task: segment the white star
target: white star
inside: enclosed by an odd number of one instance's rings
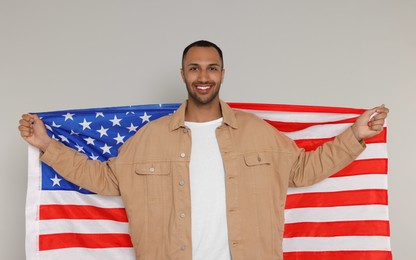
[[[85,118],[84,117],[84,121],[81,123],[78,124],[82,125],[84,131],[86,128],[91,129],[90,126],[90,124],[93,122],[87,122]]]
[[[116,138],[112,138],[117,141],[117,144],[122,143],[124,143],[124,140],[125,136],[120,136],[119,132],[118,134],[117,132],[117,137]]]
[[[58,128],[62,126],[61,125],[57,125],[53,120],[52,125],[52,127]]]
[[[53,132],[53,129],[50,127],[52,126],[50,126],[46,124],[45,123],[45,127],[50,131]]]
[[[130,127],[127,127],[127,128],[129,131],[130,132],[134,131],[135,133],[137,130],[138,126],[135,126],[131,123]]]
[[[146,111],[145,113],[144,111],[144,115],[139,117],[142,119],[142,123],[151,121],[148,119],[153,115],[147,115]]]
[[[131,114],[129,113],[134,114],[136,113],[133,111],[129,111],[125,113],[127,114],[125,115]]]
[[[116,116],[115,114],[114,119],[108,120],[111,121],[113,124],[113,126],[117,125],[121,126],[120,123],[120,121],[123,119],[118,119]]]
[[[72,114],[68,112],[67,114],[63,115],[61,115],[65,117],[64,121],[67,121],[68,119],[73,120],[73,117],[72,116],[76,114]]]
[[[104,116],[103,112],[96,112],[96,118],[100,116],[104,117]]]
[[[69,140],[63,135],[58,135],[61,139],[62,142],[65,142],[69,143]]]
[[[78,152],[84,152],[85,154],[85,152],[82,146],[80,146],[76,143],[75,147],[78,149]]]
[[[55,177],[54,178],[50,178],[53,182],[52,186],[58,185],[59,187],[60,185],[60,181],[63,179],[58,178],[56,174],[55,173]]]
[[[52,138],[58,141],[60,140],[56,137],[54,136],[56,135],[52,135]]]
[[[78,137],[79,133],[75,132],[74,132],[71,128],[71,132],[70,135],[77,135]]]
[[[106,128],[102,128],[104,127],[102,125],[100,130],[95,130],[100,133],[100,137],[104,136],[102,135],[108,136],[107,131],[110,129]]]
[[[90,137],[87,138],[84,138],[84,140],[88,143],[86,144],[90,144],[95,145],[94,142],[96,140]]]
[[[92,152],[90,158],[93,160],[97,160],[98,158],[98,156],[95,156]]]
[[[107,145],[106,143],[103,147],[99,147],[103,150],[103,154],[107,153],[111,154],[110,149],[113,147],[111,146],[107,146]]]

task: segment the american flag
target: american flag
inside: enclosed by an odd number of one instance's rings
[[[285,212],[285,228],[283,246],[285,260],[304,259],[310,260],[349,259],[392,259],[388,213],[387,174],[386,125],[381,134],[366,140],[367,148],[355,161],[344,169],[318,184],[304,188],[289,188]],[[67,181],[52,169],[39,161],[39,150],[29,146],[29,169],[26,214],[26,259],[72,259],[81,257],[85,259],[135,259],[128,231],[127,217],[120,197],[105,197],[94,194]],[[83,109],[38,113],[44,122],[51,137],[89,156],[91,160],[105,161],[117,155],[118,148],[144,125],[153,120],[175,112],[179,104],[158,104],[105,108]],[[310,150],[333,138],[349,127],[364,110],[360,109],[333,107],[243,103],[228,103],[231,107],[253,113],[294,139],[298,146]]]

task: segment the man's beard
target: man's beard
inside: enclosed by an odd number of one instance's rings
[[[196,103],[200,105],[205,105],[210,103],[215,99],[218,97],[220,88],[221,87],[220,82],[218,85],[216,82],[210,81],[208,82],[200,82],[190,83],[186,82],[186,85],[189,98],[190,98]],[[206,95],[204,95],[197,93],[196,87],[193,86],[199,84],[208,84],[213,85],[213,86],[210,93]]]

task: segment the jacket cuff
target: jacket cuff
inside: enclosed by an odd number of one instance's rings
[[[52,139],[51,143],[48,146],[45,152],[41,154],[40,159],[43,162],[50,166],[51,166],[55,163],[59,156],[59,155],[63,148],[64,144],[60,143],[60,142],[53,139]]]
[[[358,141],[353,132],[351,127],[348,127],[344,132],[339,135],[339,137],[341,141],[350,151],[352,155],[357,156],[358,156],[365,150],[366,146],[364,140]]]

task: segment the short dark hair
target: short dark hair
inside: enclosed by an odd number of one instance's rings
[[[185,57],[189,50],[193,47],[212,47],[216,49],[220,57],[221,62],[222,64],[222,68],[224,67],[223,54],[221,49],[215,44],[209,41],[203,40],[199,40],[188,45],[184,50],[182,56],[182,68],[183,66]]]

